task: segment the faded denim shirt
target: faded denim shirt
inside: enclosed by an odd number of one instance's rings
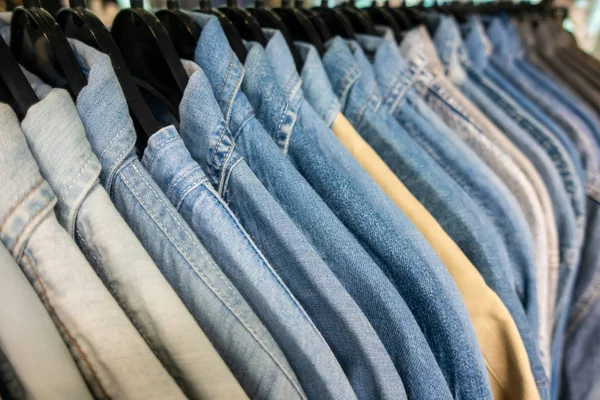
[[[216,263],[194,233],[160,189],[140,162],[135,147],[136,135],[124,96],[107,56],[96,51],[77,52],[78,60],[89,82],[78,96],[76,105],[92,149],[102,166],[99,179],[119,212],[211,342],[249,397],[270,398],[304,398],[303,391],[279,346],[242,296]],[[162,130],[174,130],[171,125]]]
[[[57,199],[48,182],[43,179],[16,118],[9,106],[1,104],[2,122],[0,136],[1,159],[0,180],[4,184],[0,197],[0,237],[37,292],[56,325],[76,362],[94,397],[102,399],[144,399],[185,398],[173,379],[164,368],[94,271],[70,236],[59,224],[54,211]],[[49,111],[44,104],[37,103],[31,107],[22,124],[29,126],[31,117],[46,122]],[[71,170],[71,181],[77,183],[77,171]],[[81,123],[71,120],[71,124]],[[51,135],[51,130],[44,133]]]
[[[338,380],[345,381],[345,375],[333,353],[312,321],[259,249],[232,211],[214,188],[210,180],[190,154],[180,136],[174,131],[164,132],[151,136],[142,161],[161,188],[191,227],[261,319],[285,354],[308,397],[323,397],[327,393],[336,393]],[[202,70],[195,64],[188,61],[192,73],[180,106],[181,126],[184,137],[199,134],[194,129],[197,124],[213,130],[212,135],[218,135],[222,128],[223,115],[212,93],[212,88]]]

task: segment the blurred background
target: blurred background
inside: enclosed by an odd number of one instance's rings
[[[574,35],[582,49],[600,59],[600,0],[554,0],[553,5],[567,8],[568,12],[563,22],[564,27]],[[98,16],[106,26],[110,26],[120,8],[128,8],[131,0],[86,0],[88,8]],[[410,7],[422,2],[424,6],[428,7],[436,4],[441,5],[450,1],[446,0],[389,0],[390,6],[395,7],[403,5]],[[41,0],[42,6],[54,16],[60,7],[68,5],[68,0]],[[145,8],[152,10],[166,8],[166,0],[144,0]],[[20,4],[22,0],[0,0],[0,11],[9,11]],[[198,0],[181,0],[181,8],[190,10],[198,7]],[[321,0],[304,0],[304,7],[308,8],[320,5]],[[369,7],[373,0],[355,0],[357,7]],[[265,0],[267,7],[277,7],[281,6],[281,0]],[[238,0],[239,7],[253,6],[254,0]],[[225,4],[227,0],[212,0],[214,8]],[[332,7],[346,0],[327,0]],[[471,0],[475,3],[483,3],[490,0]],[[542,0],[531,0],[526,2],[535,4]],[[385,0],[377,0],[382,3]]]

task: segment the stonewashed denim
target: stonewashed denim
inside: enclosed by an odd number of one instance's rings
[[[262,239],[254,238],[259,247],[306,310],[329,344],[349,379],[358,398],[376,393],[385,397],[399,395],[398,389],[404,392],[399,377],[385,348],[367,318],[314,248],[294,225],[294,230],[302,239],[295,239],[289,234],[284,234],[282,245],[274,248],[273,234],[263,233],[269,235],[268,243],[259,243]],[[225,144],[230,145],[235,139],[236,157],[229,156],[234,160],[243,156],[252,170],[254,180],[274,168],[266,163],[255,164],[254,160],[267,152],[283,158],[276,145],[256,118],[253,109],[241,88],[244,72],[244,68],[229,47],[227,40],[217,20],[205,17],[198,22],[204,26],[196,51],[196,60],[204,70],[227,122],[232,138],[227,140],[223,139],[219,142],[225,155],[229,150]],[[246,226],[245,218],[257,218],[258,214],[250,209],[248,204],[242,209],[234,210],[253,238],[255,232]],[[260,181],[265,185],[292,184],[303,185],[300,175],[286,175],[283,179],[271,182]],[[274,228],[286,231],[292,229],[285,224]],[[222,181],[222,177],[212,177],[214,183]],[[205,144],[202,151],[215,151]],[[212,142],[220,138],[214,135],[209,138]],[[282,124],[287,126],[290,121],[282,120]],[[238,215],[249,212],[253,214],[245,216]],[[222,60],[218,64],[213,60]],[[213,170],[222,168],[213,166]]]
[[[490,388],[478,344],[473,334],[472,327],[454,283],[445,267],[434,254],[431,248],[415,241],[407,242],[393,232],[410,232],[415,227],[404,219],[383,219],[376,213],[366,218],[357,214],[349,215],[347,225],[352,222],[353,232],[387,272],[407,302],[425,334],[444,374],[454,396],[490,397]],[[360,72],[347,45],[340,37],[328,42],[328,48],[323,59],[323,63],[333,88],[344,109],[350,104],[348,100],[352,87],[360,77]],[[364,107],[364,118],[357,118],[354,126],[360,131],[379,128],[383,130],[389,129],[384,114],[380,119],[370,107]],[[425,262],[422,268],[407,267],[406,261],[412,264],[418,261]],[[422,247],[420,256],[413,258],[414,244]],[[438,318],[443,318],[444,322],[432,320],[432,316]],[[457,330],[463,330],[463,334],[456,335]],[[449,317],[442,317],[449,313],[456,315]],[[452,328],[448,323],[449,319],[453,321]],[[471,358],[465,365],[465,357]],[[412,274],[418,270],[418,277]],[[460,366],[471,365],[467,369]],[[459,335],[463,340],[457,341]],[[427,280],[423,274],[427,274]]]
[[[60,90],[54,90],[39,102],[35,109],[31,109],[22,126],[30,148],[44,176],[56,191],[58,199],[56,210],[59,221],[75,240],[90,263],[112,292],[129,318],[188,397],[197,398],[225,396],[232,397],[245,397],[244,392],[210,342],[113,205],[107,193],[98,181],[101,166],[91,149],[75,107],[68,93]],[[96,51],[81,45],[81,52]],[[71,177],[73,170],[79,175],[75,182]],[[60,148],[69,148],[68,154],[61,153]]]
[[[0,128],[0,144],[2,165],[0,169],[0,180],[4,184],[0,196],[0,238],[20,266],[41,299],[66,343],[94,397],[104,399],[185,399],[184,395],[174,381],[161,364],[93,270],[68,233],[59,225],[53,210],[57,200],[48,182],[43,179],[28,146],[16,116],[10,107],[2,104],[0,110],[2,121]],[[23,123],[38,110],[39,102],[31,108]],[[72,180],[77,177],[77,171],[71,170]],[[48,115],[36,115],[44,120]]]
[[[225,202],[219,196],[197,162],[193,160],[182,139],[175,130],[159,132],[150,138],[142,162],[164,192],[226,273],[268,328],[286,356],[308,397],[335,397],[338,383],[346,381],[345,374],[324,339],[311,320],[259,250]],[[212,90],[202,71],[198,70],[190,77],[181,105],[182,128],[194,127],[194,123],[187,123],[185,119],[197,117],[197,113],[186,113],[201,104],[204,126],[216,128],[212,135],[218,135],[223,117],[216,101],[201,101],[204,96],[212,96]],[[211,112],[207,111],[210,106],[215,109]],[[186,135],[193,135],[197,132],[190,132]],[[207,122],[212,117],[215,121]]]
[[[536,239],[535,258],[539,323],[538,332],[538,340],[542,358],[547,373],[550,369],[550,343],[552,331],[552,321],[554,302],[549,293],[551,289],[550,282],[554,282],[552,289],[556,286],[559,262],[558,251],[558,240],[551,202],[549,196],[541,178],[533,166],[525,157],[504,135],[495,125],[487,124],[485,134],[501,148],[506,151],[524,172],[532,183],[543,207],[545,226],[545,231],[535,232],[536,236],[547,235],[547,243]],[[444,17],[439,19],[434,37],[434,41],[447,74],[467,94],[473,95],[476,99],[484,101],[488,98],[484,95],[477,97],[479,93],[466,78],[466,73],[460,63],[467,57],[460,36],[458,25],[450,18]]]
[[[68,398],[93,399],[68,349],[43,304],[28,280],[5,247],[0,243],[0,321],[0,348],[13,369],[27,398],[62,400]]]
[[[538,225],[542,235],[546,232],[543,226],[544,217],[539,202],[535,196],[535,192],[528,180],[510,158],[485,137],[478,125],[472,119],[468,111],[476,108],[442,75],[442,66],[435,53],[435,48],[426,31],[422,27],[411,31],[401,46],[401,51],[409,66],[418,72],[415,87],[428,103],[443,119],[472,149],[476,151],[514,193],[530,224]],[[518,323],[529,357],[541,397],[548,398],[548,380],[542,363],[539,356],[539,348],[536,342],[539,318],[537,314],[537,307],[531,308],[531,304],[537,303],[534,293],[526,289],[535,286],[535,269],[515,270],[516,288],[527,313],[531,335],[526,335],[525,321]]]
[[[577,278],[574,288],[571,312],[565,336],[562,376],[560,391],[560,398],[578,400],[598,398],[600,394],[600,383],[596,376],[600,363],[600,354],[597,348],[597,339],[600,334],[600,255],[597,245],[600,241],[600,191],[597,187],[588,189],[587,214],[587,231]]]
[[[488,139],[484,135],[480,127],[472,117],[473,105],[443,76],[443,69],[436,54],[435,48],[426,31],[422,28],[411,31],[411,42],[404,41],[401,50],[415,77],[413,85],[417,91],[452,130],[462,138],[492,169],[510,189],[517,199],[530,227],[534,227],[531,232],[539,235],[545,240],[543,225],[543,213],[534,191],[527,179],[510,158]],[[535,274],[535,265],[512,263],[517,291],[525,308],[532,329],[537,336],[538,321]]]
[[[364,204],[364,199],[379,199],[383,202],[391,203],[379,189],[360,192],[360,181],[367,180],[374,184],[372,180],[345,149],[312,108],[304,99],[298,74],[293,66],[293,60],[280,32],[264,30],[269,40],[266,51],[269,62],[260,48],[254,45],[246,61],[247,73],[244,80],[243,87],[255,107],[257,117],[274,138],[282,136],[289,137],[288,152],[284,154],[276,146],[272,146],[276,152],[271,158],[278,156],[283,159],[276,170],[283,169],[281,165],[286,165],[284,176],[297,174],[290,162],[294,164],[315,190],[298,190],[299,186],[288,185],[285,192],[280,187],[280,202],[320,252],[327,263],[336,273],[364,311],[381,338],[393,360],[406,388],[409,397],[416,398],[432,396],[451,397],[449,389],[425,338],[410,310],[394,286],[375,262],[368,255],[340,220],[348,220],[339,207],[357,209],[351,202],[359,196],[358,203]],[[298,142],[309,145],[304,151],[312,158],[308,164],[315,169],[296,163]],[[284,132],[276,123],[285,113],[296,116],[292,129]],[[321,145],[340,155],[327,160],[316,146],[319,140],[328,144]],[[428,388],[424,375],[419,373],[424,367],[432,372]],[[334,164],[336,159],[340,159],[339,164],[348,166],[348,174],[344,175],[339,166]],[[325,74],[325,84],[329,85]]]
[[[303,391],[279,346],[238,291],[221,270],[139,161],[135,148],[136,134],[126,106],[126,101],[107,56],[97,52],[79,53],[75,47],[76,55],[88,82],[77,98],[76,106],[92,148],[102,165],[100,180],[120,213],[210,340],[250,398],[305,398]],[[163,130],[173,130],[172,126]]]

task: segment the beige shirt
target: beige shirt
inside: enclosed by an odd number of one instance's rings
[[[487,285],[475,267],[425,208],[410,192],[369,145],[361,137],[343,115],[339,114],[332,127],[332,131],[357,161],[415,225],[427,240],[448,269],[460,292],[469,314],[487,369],[495,399],[540,399],[524,345],[512,317],[498,296]]]

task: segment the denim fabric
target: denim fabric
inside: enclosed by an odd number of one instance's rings
[[[426,245],[414,239],[410,241],[403,240],[393,232],[412,232],[414,226],[399,216],[393,219],[382,219],[376,214],[366,218],[353,214],[349,220],[353,225],[353,232],[387,272],[407,302],[425,334],[454,395],[460,397],[465,396],[490,397],[490,389],[478,346],[463,305],[456,288],[446,269]],[[359,103],[348,99],[352,94],[352,87],[360,77],[360,72],[348,47],[341,39],[337,38],[329,43],[323,62],[332,85],[347,115],[358,115],[353,109]],[[364,107],[362,118],[354,118],[357,131],[379,130],[385,131],[389,128],[387,114],[377,114],[377,108]],[[418,276],[413,275],[414,267],[407,268],[406,262],[412,264],[419,261],[424,264],[419,270]],[[462,368],[467,365],[479,365],[478,368]],[[458,330],[463,330],[463,334],[455,335]],[[414,250],[421,251],[417,257]],[[448,323],[449,319],[453,321],[452,327]],[[443,320],[432,320],[433,316]],[[449,313],[455,316],[443,317]],[[470,359],[465,365],[465,359]],[[459,337],[464,340],[457,341]]]
[[[532,120],[539,123],[540,129],[545,128],[548,134],[557,139],[567,152],[577,172],[580,181],[585,181],[585,177],[580,154],[573,143],[568,137],[566,132],[553,121],[552,118],[539,108],[539,106],[529,99],[517,88],[513,82],[519,82],[520,77],[517,72],[509,74],[512,79],[507,79],[499,72],[495,62],[490,62],[485,72],[486,76],[493,82],[517,104],[523,111],[531,116]]]
[[[524,132],[517,124],[510,120],[478,86],[468,78],[467,73],[463,68],[462,63],[468,63],[467,54],[454,21],[445,18],[441,20],[436,35],[436,43],[439,49],[448,74],[469,98],[475,104],[491,118],[504,132],[500,131],[495,124],[485,131],[486,135],[500,147],[509,153],[527,175],[536,188],[536,192],[544,207],[548,248],[545,252],[541,246],[536,246],[536,259],[548,252],[548,267],[544,268],[541,262],[536,260],[538,283],[538,308],[540,312],[540,324],[539,335],[545,335],[549,340],[552,325],[559,265],[558,235],[555,225],[561,224],[560,205],[564,205],[563,209],[572,214],[566,193],[562,187],[558,174],[555,170],[550,159],[539,145]],[[521,151],[506,137],[510,132],[521,132],[517,135],[520,142]],[[540,175],[529,160],[525,158],[524,153],[529,156],[544,177],[543,182]],[[543,300],[545,289],[543,285],[544,280],[548,280],[547,291],[547,302]],[[554,202],[554,208],[550,197],[550,193]],[[529,149],[528,153],[523,149]]]
[[[280,234],[265,232],[260,235],[254,233],[259,226],[256,222],[269,226],[260,219],[261,213],[276,211],[270,209],[259,212],[251,208],[252,203],[246,199],[243,206],[233,210],[274,267],[280,269],[280,275],[311,317],[329,344],[349,378],[356,393],[360,397],[368,393],[379,393],[384,396],[389,395],[387,383],[381,381],[391,372],[397,374],[383,345],[363,313],[316,251],[296,227],[285,222],[270,226]],[[223,153],[234,149],[226,149],[235,137],[237,148],[247,161],[253,172],[250,177],[244,168],[240,168],[241,178],[236,184],[254,185],[257,178],[273,193],[282,186],[292,184],[304,190],[310,189],[292,167],[288,172],[282,170],[289,162],[284,159],[275,165],[255,161],[260,158],[282,156],[280,151],[257,120],[248,99],[240,90],[244,73],[244,69],[228,47],[226,38],[216,18],[197,19],[204,28],[196,52],[196,61],[200,63],[208,77],[233,137],[220,141]],[[222,189],[224,176],[219,176],[221,167],[212,166],[211,180]],[[265,178],[265,174],[282,173],[281,178]],[[291,127],[291,120],[281,119],[282,126]],[[234,156],[227,157],[236,162],[242,160],[236,151]],[[214,152],[211,147],[204,145],[197,150]],[[239,196],[244,194],[230,187],[227,191]],[[273,236],[281,236],[282,243],[278,245],[274,242]],[[378,359],[382,362],[380,366],[374,366]],[[256,192],[255,197],[267,195]],[[215,63],[214,59],[220,59],[222,63]],[[226,202],[230,196],[224,194]],[[215,142],[217,137],[208,139]],[[229,177],[229,187],[233,183]],[[251,230],[247,225],[254,225]]]
[[[432,396],[451,397],[442,373],[412,313],[393,285],[374,261],[368,255],[342,223],[348,219],[345,209],[362,214],[373,207],[369,204],[364,204],[364,199],[375,201],[383,208],[385,204],[398,210],[345,149],[310,105],[304,98],[300,79],[293,66],[293,60],[281,34],[267,30],[268,43],[265,54],[271,62],[266,60],[261,49],[256,46],[252,48],[246,61],[247,73],[243,86],[255,108],[259,119],[274,138],[285,135],[289,143],[286,155],[319,194],[323,201],[311,190],[299,191],[290,185],[288,198],[294,198],[294,202],[287,201],[287,209],[327,262],[340,278],[366,314],[386,346],[402,378],[409,397],[418,398]],[[276,122],[287,112],[297,113],[297,120],[290,132],[282,132]],[[325,75],[321,75],[326,88],[330,96],[334,96]],[[428,384],[426,377],[418,372],[425,368],[432,372]],[[306,161],[298,160],[299,155],[306,156]],[[286,196],[280,196],[282,203]]]
[[[552,349],[552,393],[553,399],[557,397],[564,330],[565,330],[571,301],[571,290],[573,286],[579,261],[579,251],[582,241],[582,232],[585,215],[582,183],[578,176],[577,170],[567,152],[559,141],[537,123],[517,105],[496,87],[482,74],[486,62],[475,64],[469,75],[505,113],[532,137],[542,147],[552,160],[561,177],[563,185],[570,198],[570,203],[575,215],[574,234],[560,247],[566,249],[563,253],[558,282]],[[465,27],[468,32],[466,42],[470,56],[474,54],[476,59],[480,60],[487,57],[483,44],[486,39],[477,19],[471,19]]]
[[[255,311],[281,347],[308,397],[321,397],[328,393],[335,393],[340,381],[344,382],[346,378],[338,362],[325,341],[308,316],[256,246],[227,205],[219,196],[197,162],[193,160],[183,141],[175,131],[164,131],[152,136],[149,141],[142,162],[170,200],[187,222]],[[198,70],[190,78],[181,105],[182,129],[195,126],[188,119],[197,118],[197,113],[187,112],[202,104],[203,125],[215,129],[212,135],[218,135],[223,117],[216,101],[204,101],[205,97],[212,96],[212,90],[202,71]],[[197,134],[193,131],[186,136]],[[211,106],[216,109],[209,112]]]
[[[423,27],[410,32],[401,47],[401,52],[404,56],[410,68],[414,68],[417,80],[414,86],[420,94],[443,119],[494,171],[510,189],[517,199],[530,225],[537,225],[540,232],[545,233],[543,211],[528,180],[510,158],[484,136],[478,125],[474,122],[470,114],[475,107],[441,74],[442,67],[435,53],[435,48]],[[516,287],[527,312],[530,327],[525,320],[517,321],[524,342],[526,346],[536,381],[542,398],[548,398],[548,380],[539,355],[539,349],[536,343],[538,328],[537,306],[530,307],[538,301],[533,295],[536,291],[526,290],[536,286],[533,267],[525,265],[523,269],[515,270]]]
[[[48,182],[43,179],[20,128],[16,116],[8,105],[1,105],[0,114],[3,122],[0,128],[0,148],[2,152],[0,174],[3,189],[0,193],[0,237],[37,292],[71,352],[94,397],[104,399],[143,399],[186,398],[166,371],[93,270],[67,232],[59,225],[53,210],[57,200]],[[32,106],[22,124],[27,125],[30,117],[34,116],[44,121],[48,118],[48,110],[40,103]],[[72,180],[77,184],[77,171],[71,170]]]
[[[543,235],[543,213],[534,191],[527,179],[510,158],[488,139],[484,135],[479,125],[473,120],[472,115],[473,106],[445,78],[442,73],[442,67],[435,53],[435,49],[426,31],[417,29],[410,32],[412,38],[410,42],[403,42],[402,51],[408,64],[414,75],[414,86],[417,91],[453,131],[461,137],[492,169],[510,189],[517,199],[526,218],[533,233]],[[522,264],[512,263],[517,291],[528,315],[531,327],[535,333],[538,329],[538,321],[535,274],[535,266],[528,263]]]
[[[89,81],[77,98],[77,108],[93,150],[102,165],[99,181],[106,189],[116,207],[219,353],[250,398],[305,398],[304,394],[292,370],[278,345],[241,295],[221,270],[139,161],[134,146],[136,137],[125,99],[111,66],[109,58],[97,52],[80,53],[75,49],[81,66]],[[167,131],[175,128],[166,126]]]
[[[486,137],[509,156],[520,169],[531,184],[542,208],[544,226],[535,223],[536,219],[528,218],[536,246],[535,257],[536,271],[538,290],[540,325],[539,334],[548,337],[554,309],[554,301],[551,294],[556,286],[556,279],[559,267],[559,251],[558,236],[551,198],[545,185],[540,175],[532,163],[478,107],[470,108],[473,115]],[[437,47],[448,78],[462,89],[490,101],[474,84],[467,79],[467,74],[463,66],[469,63],[467,51],[462,41],[459,26],[453,18],[445,17],[439,19],[434,38]],[[545,226],[545,232],[540,230]]]
[[[535,262],[538,308],[538,340],[542,361],[548,373],[550,369],[550,345],[552,328],[552,319],[554,304],[551,300],[549,281],[555,282],[558,275],[558,241],[551,203],[543,182],[532,165],[524,156],[504,135],[494,124],[486,123],[483,131],[498,147],[507,152],[515,162],[527,175],[535,189],[533,196],[538,195],[542,209],[544,225],[538,225],[539,230],[533,232],[535,239]],[[447,17],[438,18],[434,39],[442,63],[448,75],[467,93],[472,94],[471,86],[466,77],[466,73],[461,64],[467,57],[458,26],[455,21]],[[523,228],[517,225],[514,234],[508,233],[509,237],[522,235]],[[479,118],[480,123],[485,123],[487,118]],[[479,110],[473,109],[471,111],[479,112]],[[514,253],[514,249],[508,253]]]
[[[561,399],[567,399],[580,400],[597,398],[600,394],[600,383],[596,376],[600,362],[600,354],[597,347],[597,339],[600,334],[600,255],[597,245],[600,241],[600,190],[594,188],[588,191],[587,214],[587,230],[577,279],[574,287],[573,300],[570,317],[565,335],[565,339],[561,388]]]
[[[29,282],[5,247],[0,244],[0,311],[0,347],[15,373],[24,392],[31,398],[55,400],[63,400],[67,398],[88,399],[92,398],[76,365],[51,318]]]
[[[98,182],[101,166],[91,149],[75,107],[67,92],[55,90],[42,100],[23,125],[23,129],[33,154],[40,167],[43,176],[54,188],[58,196],[57,213],[59,221],[76,241],[90,263],[119,302],[125,312],[188,397],[199,398],[222,395],[244,396],[244,392],[214,348],[111,202],[106,192]],[[78,47],[82,53],[93,50],[79,43]],[[57,147],[70,149],[68,154],[63,154]],[[77,172],[78,179],[74,182],[72,175]],[[56,132],[53,136],[47,132]]]

